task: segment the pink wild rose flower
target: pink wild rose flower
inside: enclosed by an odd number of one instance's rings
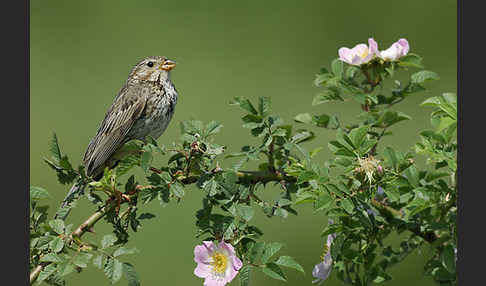
[[[404,56],[408,54],[409,50],[409,44],[407,40],[403,38],[401,39],[400,39],[396,42],[392,44],[389,48],[383,51],[379,51],[377,54],[380,58],[386,61],[395,61]]]
[[[236,255],[232,245],[224,242],[214,243],[211,241],[203,241],[203,245],[197,245],[194,249],[194,261],[198,264],[194,271],[195,275],[201,278],[205,278],[204,286],[223,286],[233,280],[238,273],[238,271],[242,266],[242,262]]]
[[[375,55],[378,51],[378,46],[376,42],[373,38],[368,38],[369,47],[365,44],[359,44],[354,47],[350,49],[346,47],[343,47],[338,50],[339,58],[340,60],[349,64],[359,66],[359,65],[367,63],[373,59]]]

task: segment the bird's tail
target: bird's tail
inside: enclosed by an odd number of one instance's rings
[[[78,197],[84,193],[84,189],[86,185],[82,182],[78,180],[71,188],[64,199],[59,209],[58,209],[54,218],[56,219],[60,219],[65,220],[69,214],[70,212],[71,207],[71,203]]]

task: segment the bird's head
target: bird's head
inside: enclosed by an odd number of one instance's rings
[[[129,80],[145,81],[158,82],[167,79],[169,76],[169,72],[176,66],[175,62],[163,56],[154,56],[152,57],[148,57],[140,61],[131,71],[129,76]]]

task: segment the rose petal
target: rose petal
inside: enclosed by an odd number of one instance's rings
[[[350,64],[355,65],[360,65],[362,62],[362,58],[357,55],[354,55]]]
[[[376,41],[372,38],[370,38],[368,39],[369,47],[369,52],[372,56],[376,54],[378,50],[378,45]]]
[[[349,64],[351,64],[352,55],[351,54],[351,49],[345,47],[338,49],[339,59]]]
[[[206,286],[224,286],[227,282],[223,280],[213,279],[215,278],[211,276],[207,276],[205,280],[203,285]]]
[[[205,246],[201,245],[197,245],[194,249],[194,261],[198,263],[207,263],[209,259],[210,254],[208,250]]]
[[[233,268],[238,271],[242,266],[242,262],[237,256],[233,256],[232,259]]]
[[[409,50],[409,44],[407,40],[403,38],[401,39],[400,39],[396,42],[402,47],[402,51],[401,56],[404,56],[408,54]]]
[[[211,265],[202,263],[198,263],[197,267],[195,268],[194,273],[195,275],[201,278],[203,278],[207,277],[211,275]]]

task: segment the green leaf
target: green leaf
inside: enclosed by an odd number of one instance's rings
[[[129,263],[123,263],[123,273],[128,282],[128,286],[140,286],[140,282],[139,277],[133,266]]]
[[[55,163],[59,163],[61,160],[61,152],[58,143],[58,139],[56,133],[53,133],[53,136],[49,145],[49,151],[51,152],[52,156],[55,161]]]
[[[396,170],[398,166],[399,161],[398,160],[397,155],[394,150],[390,147],[386,147],[384,151],[385,158],[391,163],[392,167]]]
[[[143,172],[147,172],[150,166],[150,164],[152,160],[153,156],[151,152],[146,151],[142,153],[140,167],[145,171]]]
[[[390,201],[393,202],[399,201],[400,197],[400,193],[398,189],[392,186],[384,190],[385,194],[386,194]]]
[[[341,201],[341,205],[344,209],[344,210],[350,214],[352,214],[354,209],[354,205],[351,200],[352,199],[347,198]]]
[[[117,257],[121,255],[128,254],[133,254],[138,252],[139,251],[135,248],[133,248],[129,249],[122,246],[123,247],[118,248],[113,254],[114,257]]]
[[[49,221],[49,224],[53,230],[54,231],[58,234],[63,234],[64,232],[64,221],[60,219],[56,219]]]
[[[240,269],[239,274],[240,286],[249,286],[251,267],[250,265],[245,265],[244,267]]]
[[[94,254],[83,252],[79,252],[73,259],[73,264],[74,264],[79,267],[84,268],[86,268],[89,262],[89,261],[93,255]]]
[[[411,165],[410,167],[405,170],[405,175],[406,173],[407,178],[411,185],[415,188],[419,187],[419,175],[417,170],[415,166]]]
[[[302,266],[293,259],[292,257],[288,256],[280,256],[278,260],[274,262],[276,263],[275,264],[295,269],[303,273],[305,273],[305,272]]]
[[[41,257],[40,262],[50,262],[57,263],[62,262],[62,260],[60,256],[54,253],[49,253]]]
[[[317,75],[314,81],[314,85],[318,87],[322,85],[325,85],[329,80],[334,79],[334,76],[330,73],[325,73]]]
[[[326,89],[319,93],[315,96],[312,102],[312,106],[315,106],[324,103],[332,101],[344,101],[344,100],[337,92],[332,90]]]
[[[59,265],[57,269],[57,271],[61,277],[64,276],[65,276],[73,272],[74,270],[74,264],[73,264],[68,261],[67,261],[60,264]]]
[[[98,255],[97,257],[93,259],[93,265],[98,268],[101,269],[102,267],[102,263],[103,255]]]
[[[55,264],[49,264],[40,272],[36,282],[40,284],[40,282],[44,281],[45,280],[54,273],[57,267]]]
[[[406,67],[410,67],[423,68],[423,65],[421,64],[422,60],[422,58],[416,54],[410,53],[408,55],[401,57],[398,63],[399,66]]]
[[[308,113],[301,113],[294,117],[294,121],[301,123],[305,123],[308,124],[312,123],[312,116]]]
[[[64,240],[59,237],[55,237],[54,239],[49,242],[49,247],[53,252],[57,253],[61,251],[64,246]]]
[[[430,71],[424,70],[415,73],[411,75],[411,82],[417,84],[422,84],[426,81],[432,80],[436,80],[440,79],[437,73]]]
[[[181,198],[184,196],[184,188],[182,184],[178,182],[174,182],[170,187],[170,189],[176,197]]]
[[[374,125],[374,126],[381,127],[389,127],[401,121],[405,120],[409,120],[412,118],[411,117],[402,112],[400,112],[389,110],[385,110],[382,114],[378,120]]]
[[[266,243],[261,259],[262,263],[267,263],[270,258],[276,253],[280,250],[283,245],[283,244],[276,242]]]
[[[364,142],[366,138],[367,133],[369,129],[369,125],[365,125],[354,129],[350,131],[349,135],[348,135],[354,146],[356,146],[356,148],[360,148],[361,146]]]
[[[205,132],[205,137],[218,133],[223,126],[222,124],[215,121],[211,121],[206,125]]]
[[[345,76],[346,78],[350,79],[354,78],[354,77],[360,70],[361,69],[355,66],[350,66],[346,69]]]
[[[235,97],[230,103],[230,105],[237,105],[241,108],[251,113],[251,114],[258,115],[258,113],[256,109],[254,107],[249,100],[242,97]]]
[[[258,109],[260,116],[264,117],[267,116],[270,110],[270,98],[268,97],[259,97],[259,102]]]
[[[219,193],[219,189],[218,188],[219,185],[213,178],[209,180],[205,182],[204,181],[203,188],[209,195],[209,196],[213,196]]]
[[[328,209],[332,204],[333,202],[333,198],[326,192],[321,194],[320,194],[316,201],[315,208],[315,212]]]
[[[108,247],[113,246],[114,244],[117,240],[116,236],[112,234],[109,234],[104,236],[101,242],[102,249],[104,249]]]
[[[454,249],[452,245],[447,245],[442,251],[440,255],[440,260],[445,269],[450,273],[453,274],[456,272],[456,263],[455,258]]]
[[[237,205],[236,210],[237,210],[237,214],[246,221],[250,221],[254,214],[254,210],[251,206],[241,205]]]
[[[30,186],[30,200],[33,201],[37,201],[43,199],[49,198],[50,196],[48,192],[44,189],[40,187],[32,186]]]
[[[113,283],[117,282],[121,277],[123,272],[123,265],[119,260],[111,258],[108,258],[106,263],[104,267],[104,271],[106,275],[111,281]]]
[[[277,264],[273,263],[267,263],[263,269],[261,271],[272,278],[279,280],[286,281],[286,278],[283,272],[279,266]]]
[[[249,255],[248,256],[251,263],[255,263],[260,259],[261,259],[263,251],[265,247],[265,243],[263,242],[258,242],[254,244],[249,251]]]
[[[333,74],[338,77],[342,77],[343,75],[344,67],[344,63],[338,58],[337,58],[333,60],[331,64],[331,69]]]

